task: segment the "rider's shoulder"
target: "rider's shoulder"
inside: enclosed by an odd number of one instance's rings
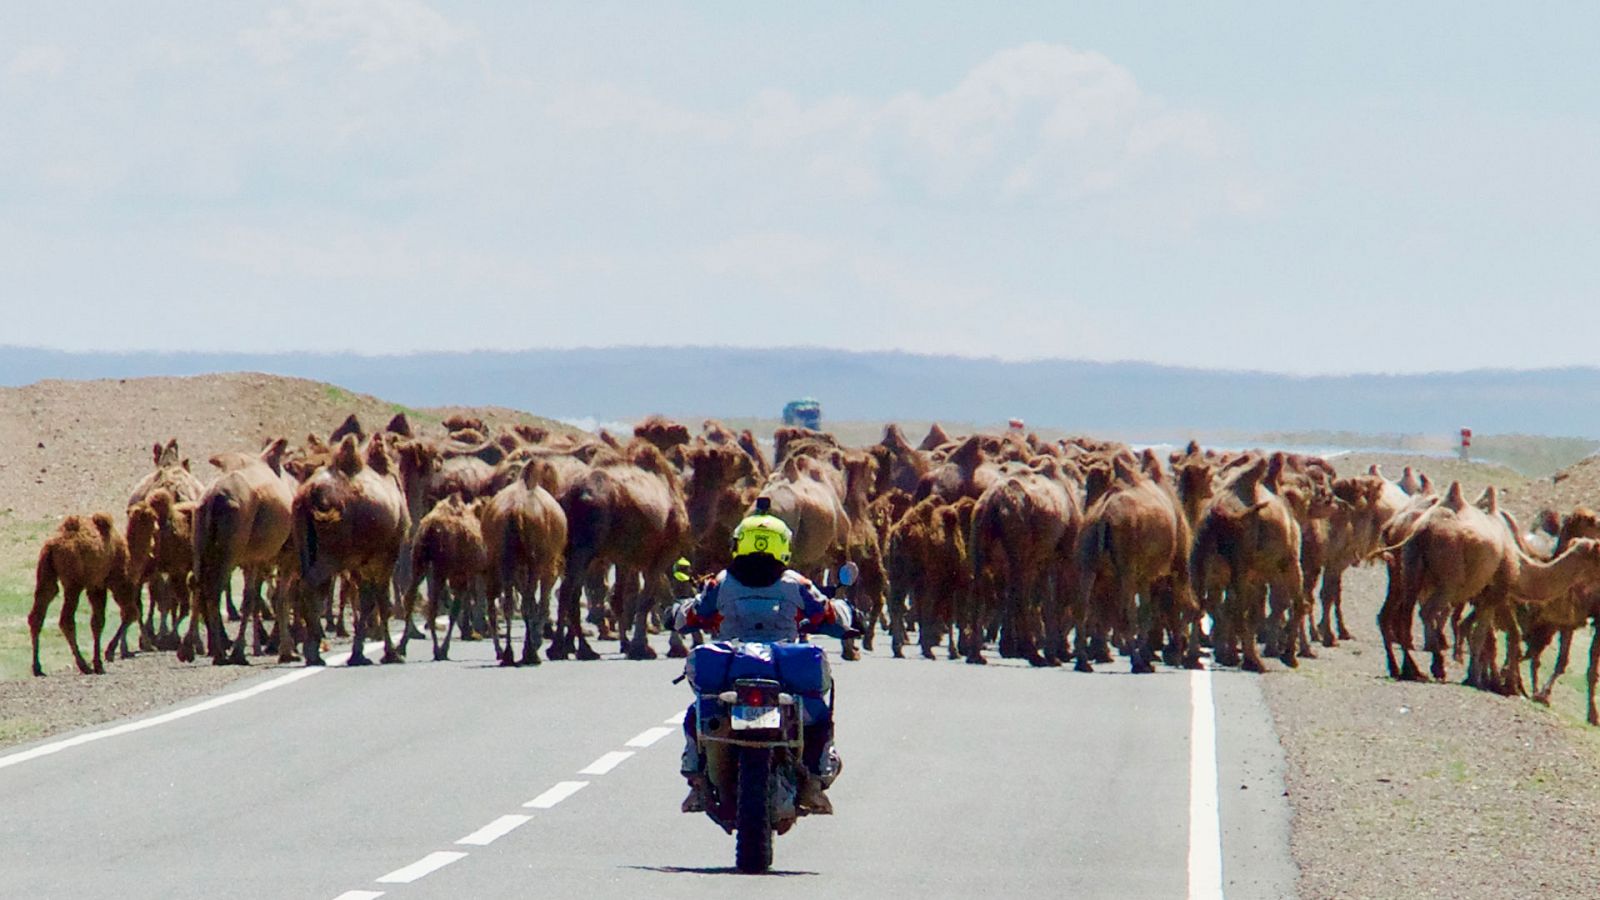
[[[807,587],[813,586],[811,580],[800,573],[792,569],[786,569],[782,577],[786,583]]]

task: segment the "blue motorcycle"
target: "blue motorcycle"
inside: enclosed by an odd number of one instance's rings
[[[746,873],[763,873],[771,867],[773,836],[785,834],[797,820],[813,811],[798,801],[804,770],[806,725],[832,720],[834,700],[831,674],[824,650],[801,637],[801,641],[773,643],[734,641],[708,643],[692,648],[684,673],[696,695],[693,710],[697,743],[711,791],[705,814],[735,838],[735,867]],[[848,586],[856,579],[855,565],[849,562],[839,571],[839,587]]]

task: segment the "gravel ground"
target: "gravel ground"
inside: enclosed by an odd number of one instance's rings
[[[1357,637],[1290,671],[1275,666],[1262,680],[1288,763],[1286,781],[1293,808],[1292,848],[1301,872],[1301,898],[1593,898],[1600,892],[1600,851],[1592,839],[1600,808],[1600,736],[1565,713],[1559,696],[1555,710],[1451,684],[1398,683],[1388,679],[1374,621],[1387,578],[1380,567],[1347,572],[1345,598],[1348,626]]]

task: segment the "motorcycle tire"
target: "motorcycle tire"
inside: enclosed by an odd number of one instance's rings
[[[736,866],[739,871],[747,873],[762,873],[770,868],[772,861],[773,828],[769,809],[769,781],[771,752],[769,748],[744,747],[740,749],[736,822]]]

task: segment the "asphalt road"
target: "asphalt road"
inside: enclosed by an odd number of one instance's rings
[[[988,667],[879,656],[833,667],[838,687],[838,740],[846,767],[831,792],[837,815],[804,819],[775,843],[774,873],[753,880],[732,870],[733,840],[702,815],[681,815],[680,731],[670,722],[689,701],[677,660],[561,662],[525,669],[494,668],[486,643],[453,646],[457,661],[325,671],[284,680],[304,670],[272,667],[240,686],[242,699],[33,757],[60,737],[0,756],[0,898],[432,898],[593,897],[844,896],[1040,895],[1113,898],[1216,896],[1191,884],[1193,842],[1208,820],[1220,836],[1222,893],[1231,898],[1292,896],[1294,887],[1279,747],[1253,676],[1229,672],[1206,676],[1215,705],[1216,763],[1196,771],[1191,718],[1196,686],[1184,671],[1132,677],[1120,662],[1092,675],[994,662]],[[1215,775],[1215,814],[1190,793]]]

